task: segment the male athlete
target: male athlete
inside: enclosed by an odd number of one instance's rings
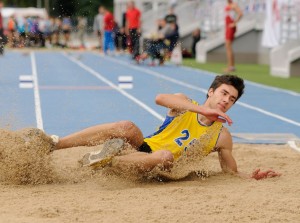
[[[156,104],[169,108],[166,118],[163,123],[156,132],[149,136],[144,138],[141,131],[134,123],[127,121],[97,125],[72,134],[62,138],[52,137],[56,142],[55,149],[61,149],[79,146],[95,145],[107,141],[104,145],[102,151],[89,153],[85,155],[82,161],[85,166],[99,166],[103,167],[108,164],[120,167],[133,166],[142,171],[149,171],[158,165],[166,169],[171,168],[173,162],[181,156],[189,147],[193,142],[205,134],[209,134],[209,141],[203,149],[202,154],[207,155],[213,151],[218,151],[220,164],[223,171],[241,175],[238,171],[236,162],[232,154],[232,137],[228,130],[221,124],[226,122],[231,126],[232,120],[225,114],[243,94],[244,88],[244,84],[243,79],[232,75],[222,75],[215,78],[210,87],[207,94],[207,98],[203,105],[200,105],[195,101],[182,94],[159,94],[156,98]],[[271,170],[264,172],[257,170],[252,175],[253,178],[258,179],[277,176],[278,174]],[[131,146],[135,148],[136,152],[125,155],[116,156],[122,149],[124,141],[128,142]]]

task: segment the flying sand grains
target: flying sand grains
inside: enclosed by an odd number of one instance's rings
[[[50,152],[53,146],[52,140],[42,131],[37,129],[29,128],[14,132],[6,130],[0,130],[0,183],[15,184],[43,184],[67,182],[71,183],[75,183],[93,178],[101,178],[112,175],[128,180],[139,181],[157,180],[161,181],[180,180],[192,176],[197,176],[203,179],[207,178],[210,174],[202,151],[208,144],[215,130],[213,127],[208,132],[202,136],[184,152],[180,158],[174,162],[172,169],[168,171],[163,170],[159,167],[155,168],[151,171],[142,174],[131,167],[122,170],[111,167],[105,168],[99,171],[95,172],[88,168],[82,168],[78,166],[65,166],[58,163],[50,157]],[[127,144],[127,148],[122,153],[123,155],[136,151]]]
[[[111,175],[115,175],[124,179],[134,181],[151,181],[155,180],[164,181],[173,181],[185,179],[189,177],[195,177],[205,179],[211,175],[212,173],[207,162],[205,158],[207,154],[203,152],[210,142],[216,131],[220,131],[218,126],[212,126],[211,128],[191,145],[188,148],[182,155],[180,158],[174,161],[173,166],[170,170],[164,170],[159,166],[148,172],[140,172],[133,166],[124,167],[123,165],[121,169],[118,165],[114,165],[111,167],[107,167],[99,171],[106,176]],[[126,153],[135,152],[132,148]]]
[[[32,128],[28,128],[14,132],[7,130],[0,129],[0,182],[11,184],[43,184],[52,183],[55,178],[55,174],[52,169],[51,158],[49,155],[51,149],[53,145],[51,139],[40,130]]]
[[[190,176],[196,176],[202,179],[206,179],[210,174],[208,166],[205,159],[206,155],[204,153],[205,149],[208,145],[215,133],[220,128],[216,125],[209,128],[206,134],[201,135],[193,144],[189,146],[185,152],[181,156],[178,160],[175,160],[171,171],[163,171],[159,168],[156,168],[148,174],[152,177],[155,177],[159,179],[166,180],[180,180]]]

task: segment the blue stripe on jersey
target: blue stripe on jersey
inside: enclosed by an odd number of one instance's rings
[[[159,128],[157,131],[150,135],[144,138],[151,138],[151,137],[156,135],[160,133],[174,120],[175,116],[173,117],[167,115],[166,118],[163,123]]]

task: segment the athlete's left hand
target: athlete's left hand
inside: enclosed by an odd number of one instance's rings
[[[281,176],[281,174],[276,172],[272,170],[262,171],[259,170],[261,169],[256,169],[252,174],[251,178],[253,178],[257,180],[261,180],[262,179],[276,177]]]

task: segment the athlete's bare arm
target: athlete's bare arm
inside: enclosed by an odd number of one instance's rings
[[[232,7],[236,13],[237,15],[237,16],[234,22],[233,26],[237,26],[236,25],[241,18],[242,18],[243,14],[242,10],[240,8],[237,3],[233,3]]]
[[[223,171],[227,173],[233,173],[243,178],[253,178],[257,180],[274,177],[280,176],[281,174],[276,172],[272,170],[262,171],[259,170],[261,169],[256,169],[251,175],[244,173],[242,173],[238,171],[236,162],[232,154],[232,146],[233,148],[232,138],[230,132],[224,127],[221,132],[216,147],[218,148],[218,152],[220,164]]]
[[[226,129],[228,128],[223,127],[221,132],[216,146],[218,149],[218,154],[221,167],[224,172],[234,173],[238,173],[237,166],[236,162],[232,154],[232,146],[233,148],[232,138],[230,132]]]
[[[177,113],[181,111],[189,111],[201,114],[205,116],[212,121],[218,121],[224,123],[227,121],[230,126],[232,123],[232,121],[228,115],[221,111],[216,109],[213,109],[200,105],[193,104],[188,98],[186,95],[178,93],[179,94],[161,94],[157,95],[155,100],[157,104],[168,108],[171,109],[169,115],[173,115],[173,116]]]

